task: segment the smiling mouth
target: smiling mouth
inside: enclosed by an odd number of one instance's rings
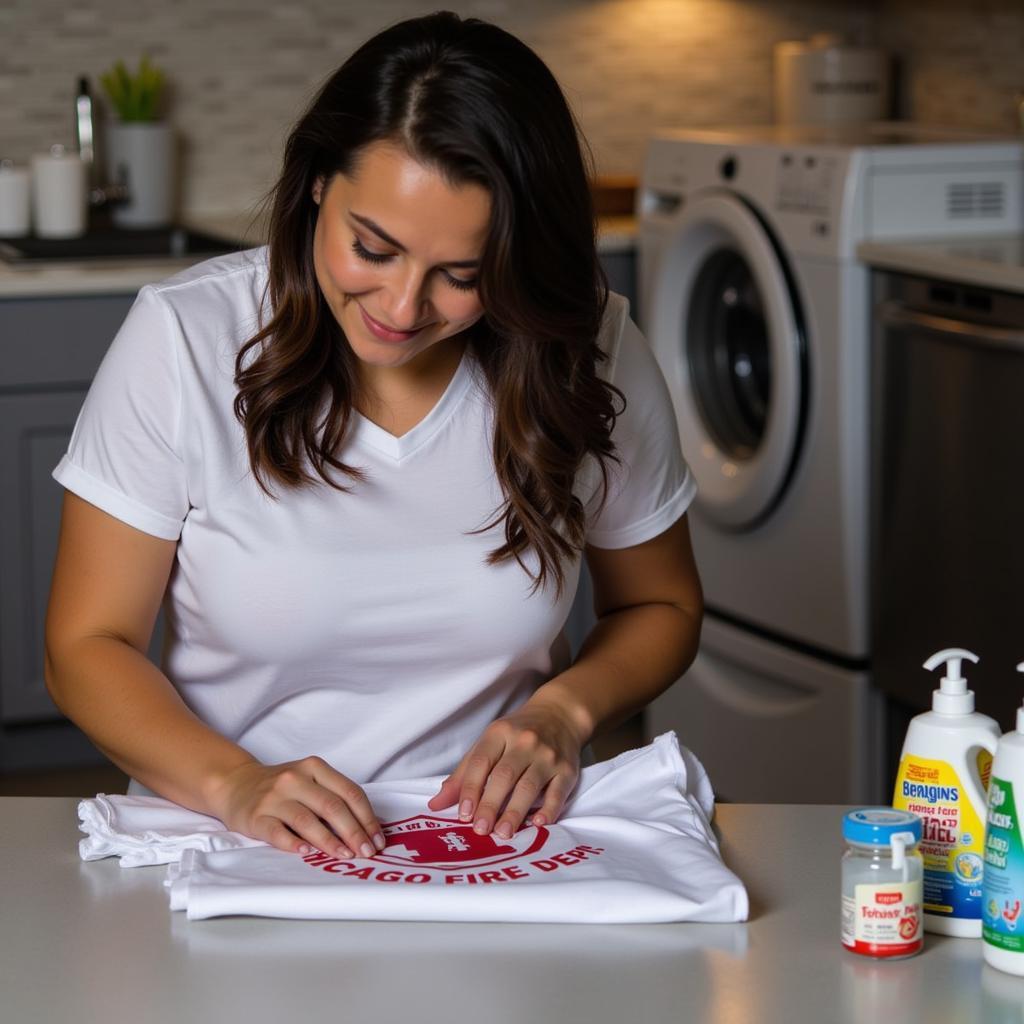
[[[414,337],[425,328],[421,327],[411,331],[397,331],[375,320],[359,305],[360,312],[369,331],[380,339],[388,341],[405,341]]]

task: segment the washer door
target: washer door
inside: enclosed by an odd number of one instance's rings
[[[782,497],[798,455],[806,400],[805,348],[797,300],[790,287],[783,262],[764,225],[742,200],[727,193],[705,194],[685,207],[666,230],[668,236],[653,283],[648,337],[668,382],[677,413],[683,451],[696,478],[698,508],[716,524],[733,529],[749,528],[767,516]]]

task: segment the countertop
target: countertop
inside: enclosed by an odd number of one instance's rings
[[[34,266],[10,266],[0,260],[0,299],[68,295],[133,294],[144,285],[161,280],[196,262],[196,257],[175,259],[165,258],[68,262]],[[187,217],[182,222],[183,226],[229,238],[254,246],[262,244],[263,237],[247,215],[226,213]],[[633,217],[606,217],[599,220],[599,251],[603,254],[631,252],[635,243],[636,223]]]
[[[858,259],[870,266],[1018,293],[1024,293],[1024,234],[951,239],[866,242],[859,245],[856,252]]]
[[[238,1019],[253,1023],[320,1019],[428,1024],[480,1020],[495,1024],[708,1022],[712,1024],[786,1024],[1019,1021],[1024,1007],[1024,979],[1001,974],[983,963],[980,941],[927,936],[924,953],[906,961],[878,963],[846,953],[839,942],[839,875],[841,806],[721,805],[715,816],[726,862],[746,882],[752,902],[749,923],[603,926],[291,921],[236,917],[192,922],[168,909],[163,867],[121,869],[114,859],[85,863],[78,860],[75,798],[0,797],[0,1009],[4,1020],[62,1022],[143,1020],[148,1024]]]

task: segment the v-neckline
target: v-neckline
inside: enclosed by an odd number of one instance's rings
[[[405,459],[423,446],[444,426],[467,392],[472,381],[470,362],[471,357],[468,348],[463,352],[456,370],[441,396],[427,414],[417,424],[400,436],[395,436],[357,410],[353,410],[353,443],[367,445],[397,461]]]

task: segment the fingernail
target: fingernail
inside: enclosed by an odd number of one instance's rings
[[[472,800],[467,799],[462,802],[460,809],[460,819],[467,820],[471,819],[473,808]]]
[[[302,855],[308,855],[312,853],[312,848],[308,845],[304,844],[299,847],[299,853]]]
[[[545,824],[545,820],[544,815],[538,814],[533,817],[532,821],[535,826],[541,826]]]
[[[345,859],[350,859],[353,855],[351,850],[344,846],[338,846],[335,851],[335,855]]]
[[[376,847],[379,851],[384,849],[386,844],[384,837],[381,833],[376,833],[373,838]]]
[[[497,834],[504,839],[510,839],[512,835],[512,827],[506,822],[502,822],[497,828]]]
[[[360,851],[364,858],[369,858],[373,857],[375,852],[373,846],[368,842],[361,844]]]
[[[483,818],[479,818],[474,825],[474,831],[478,834],[484,835],[489,832],[488,826],[486,820]]]

